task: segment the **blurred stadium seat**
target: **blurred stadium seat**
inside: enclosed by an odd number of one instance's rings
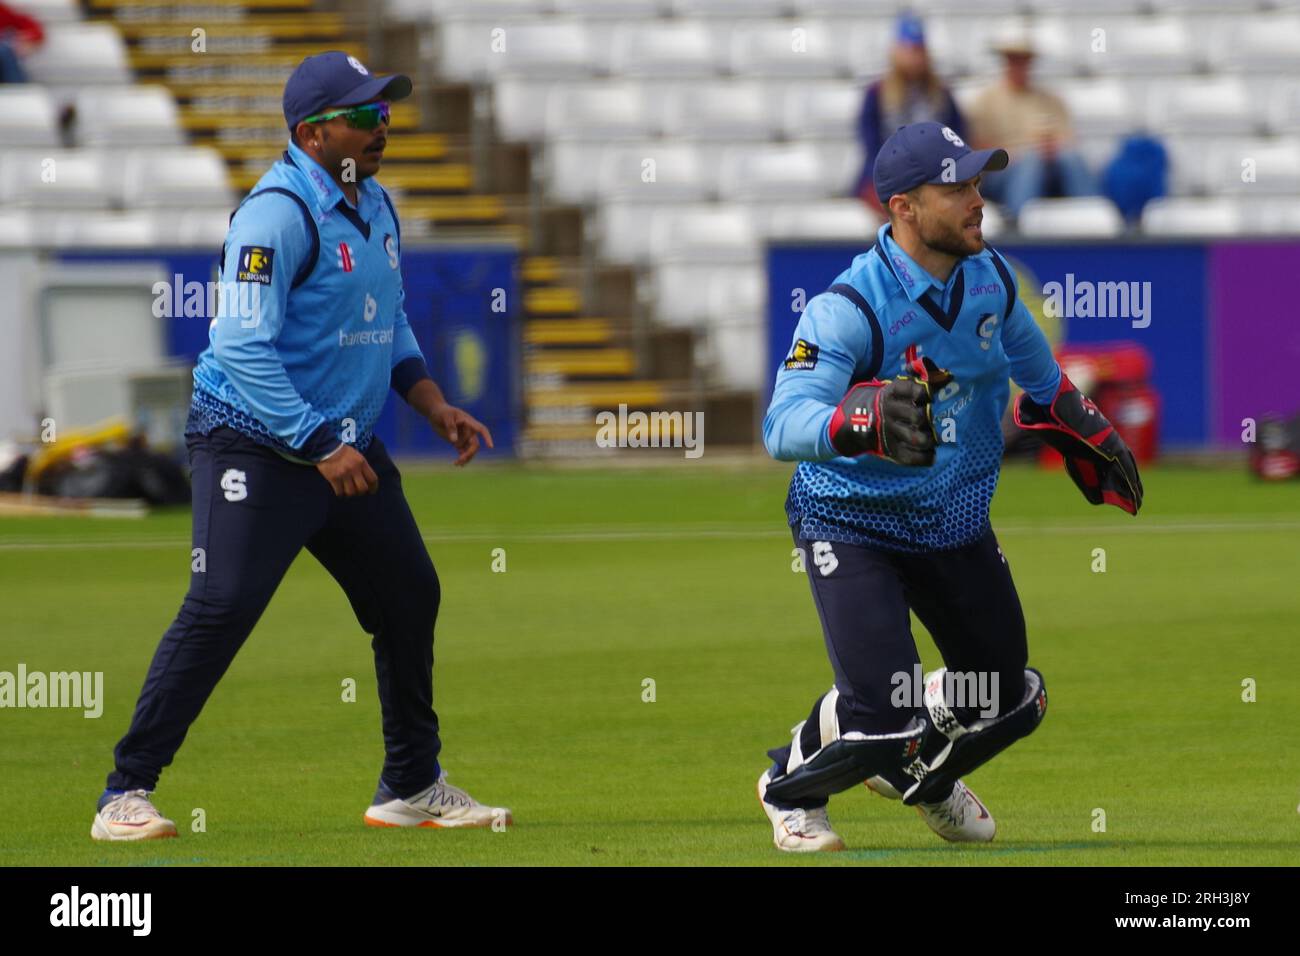
[[[171,146],[183,144],[184,138],[179,126],[179,115],[174,98],[169,90],[160,86],[131,86],[116,88],[90,88],[79,91],[75,100],[77,142],[87,146]]]
[[[52,85],[129,84],[132,78],[122,37],[113,26],[103,23],[55,23],[45,31],[45,42],[24,62],[33,82]]]
[[[98,151],[82,149],[50,149],[37,151],[8,149],[0,160],[0,205],[45,209],[62,208],[107,209],[121,198],[113,190],[107,158]]]
[[[1142,229],[1152,235],[1234,235],[1246,231],[1246,221],[1241,203],[1227,198],[1199,198],[1177,197],[1154,200],[1145,207],[1142,214]]]
[[[0,147],[38,146],[54,147],[60,144],[58,112],[55,101],[44,87],[32,84],[0,85]]]
[[[1071,237],[1106,238],[1118,236],[1123,232],[1124,224],[1119,212],[1110,201],[1099,197],[1071,199],[1035,199],[1025,204],[1020,216],[1019,228],[1028,237]]]

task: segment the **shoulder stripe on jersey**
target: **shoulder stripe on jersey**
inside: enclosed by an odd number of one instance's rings
[[[986,243],[985,246],[991,254],[992,261],[1002,280],[1007,291],[1007,304],[1003,319],[1004,323],[1008,320],[1016,300],[1016,287],[1008,267],[1000,253]]]
[[[836,293],[846,298],[856,306],[868,321],[872,335],[872,358],[864,380],[874,380],[878,374],[883,361],[883,331],[876,315],[865,298],[856,288],[846,283],[836,283],[830,287],[828,291]]]
[[[282,187],[268,187],[249,194],[230,215],[229,223],[233,223],[233,219],[241,207],[254,197],[268,193],[278,193],[289,197],[297,204],[307,225],[311,248],[308,256],[294,277],[291,288],[296,288],[306,281],[315,267],[319,254],[319,233],[313,216],[304,200],[292,191]],[[224,268],[226,247],[223,242],[221,262]]]
[[[396,237],[400,243],[401,238],[400,229],[400,223],[393,204],[386,190],[380,187],[381,194],[384,200],[387,205],[394,223],[396,233]]]

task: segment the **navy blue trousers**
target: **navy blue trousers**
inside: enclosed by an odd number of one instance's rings
[[[115,771],[108,776],[108,788],[154,790],[161,770],[170,764],[195,719],[263,612],[295,557],[305,547],[333,576],[345,592],[362,628],[372,636],[386,756],[381,779],[398,795],[414,794],[436,778],[440,731],[432,700],[433,631],[440,602],[439,580],[403,494],[399,473],[377,437],[364,454],[380,481],[374,495],[338,497],[314,466],[292,463],[230,428],[218,428],[209,435],[187,437],[192,469],[193,547],[204,551],[204,569],[192,571],[190,587],[179,612],[155,651],[129,730],[115,748]]]
[[[958,549],[917,554],[898,554],[863,546],[803,540],[795,530],[795,543],[805,554],[805,564],[839,695],[837,710],[841,733],[853,731],[879,735],[903,730],[914,716],[929,720],[924,708],[915,706],[911,683],[901,685],[895,675],[914,675],[920,661],[910,624],[910,608],[930,633],[949,671],[985,675],[984,689],[993,690],[993,674],[997,674],[997,712],[1006,713],[1023,699],[1027,646],[1024,616],[1008,565],[991,530],[974,543]],[[921,756],[933,757],[946,741],[931,725]],[[981,706],[953,707],[956,717],[966,726],[978,718]],[[781,767],[787,765],[790,743],[768,752]],[[814,708],[803,753],[811,754],[808,744],[818,724]],[[910,688],[906,696],[899,694],[899,686]]]

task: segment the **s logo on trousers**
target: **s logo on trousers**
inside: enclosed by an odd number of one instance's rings
[[[829,576],[838,566],[838,560],[833,552],[831,543],[824,541],[813,542],[813,559],[822,576]]]
[[[224,492],[225,499],[232,502],[244,500],[247,496],[246,475],[244,471],[232,468],[225,471],[220,480],[220,485]]]

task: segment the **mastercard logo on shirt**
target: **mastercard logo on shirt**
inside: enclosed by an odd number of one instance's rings
[[[274,249],[270,247],[248,246],[242,246],[240,252],[238,262],[237,281],[265,284],[271,284]]]

